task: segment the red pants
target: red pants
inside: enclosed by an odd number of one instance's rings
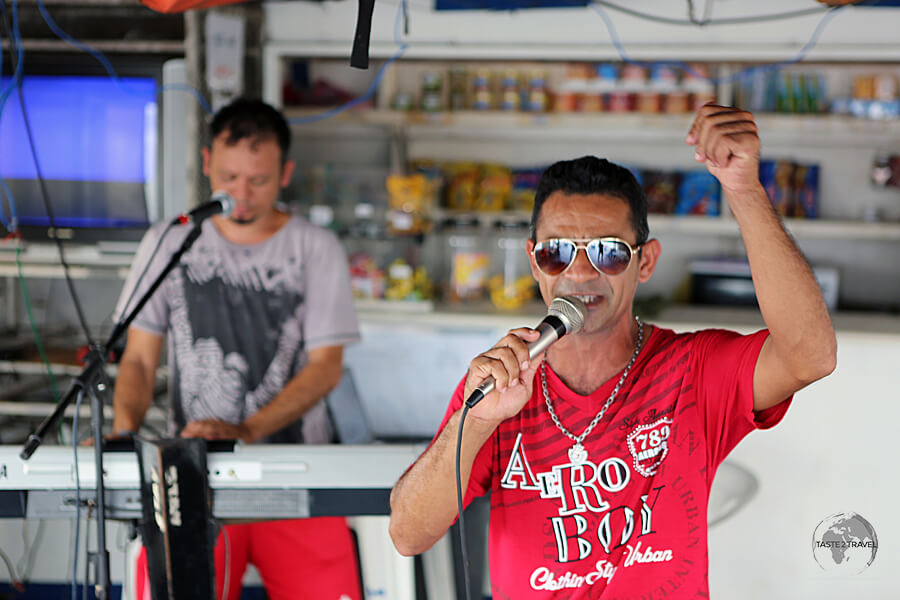
[[[274,521],[224,526],[220,532],[215,549],[216,594],[218,599],[239,600],[242,587],[242,579],[248,562],[253,564],[259,572],[270,600],[361,600],[361,587],[355,551],[349,529],[343,517],[320,517],[308,519]],[[136,600],[150,600],[146,553],[142,548],[136,568]],[[223,595],[227,556],[228,578],[227,596]]]

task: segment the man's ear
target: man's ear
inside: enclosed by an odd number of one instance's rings
[[[638,279],[641,284],[649,280],[655,270],[657,264],[661,253],[661,245],[659,241],[655,239],[650,239],[642,245],[638,255],[639,261],[639,268]]]
[[[529,262],[532,274],[535,281],[539,281],[539,271],[536,265],[533,252],[536,244],[534,240],[528,239],[526,243],[526,251],[528,255]]]
[[[209,147],[205,146],[201,148],[202,162],[202,169],[205,176],[209,177],[210,169],[210,162],[211,152]]]

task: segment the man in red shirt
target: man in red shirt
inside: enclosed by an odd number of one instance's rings
[[[579,297],[587,307],[583,330],[560,339],[543,354],[529,361],[527,344],[539,336],[529,328],[514,329],[492,348],[473,360],[430,447],[397,483],[392,494],[391,536],[401,554],[422,553],[444,534],[457,516],[454,458],[462,402],[490,375],[497,388],[468,413],[463,436],[461,471],[466,503],[490,490],[491,508],[489,544],[492,590],[495,598],[691,598],[708,596],[706,512],[710,487],[718,465],[747,432],[774,426],[784,415],[794,393],[835,368],[836,341],[826,306],[808,265],[780,222],[758,178],[760,142],[752,114],[709,104],[700,110],[685,140],[720,183],[742,233],[766,329],[747,336],[719,329],[680,334],[640,322],[631,311],[637,285],[650,279],[660,255],[660,242],[648,238],[646,198],[628,170],[593,156],[556,163],[545,172],[537,190],[528,249],[533,273],[546,302],[565,294]]]

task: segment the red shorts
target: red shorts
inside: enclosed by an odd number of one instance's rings
[[[242,587],[242,580],[247,564],[252,563],[259,572],[270,600],[361,600],[361,588],[356,555],[349,528],[344,517],[317,517],[319,518],[273,521],[224,526],[220,532],[215,549],[216,594],[218,599],[239,600]],[[150,600],[149,585],[145,552],[142,548],[136,567],[136,600]],[[227,558],[228,584],[227,596],[223,596],[223,586]]]

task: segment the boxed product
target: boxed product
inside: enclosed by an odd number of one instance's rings
[[[669,171],[643,170],[643,188],[648,201],[648,213],[670,214],[674,211],[677,200],[680,181],[680,173]]]
[[[783,217],[793,216],[794,163],[786,160],[765,160],[760,162],[759,171],[760,181],[765,189],[777,214]]]
[[[812,219],[818,217],[819,165],[809,165],[795,164],[794,170],[793,205],[793,217]]]
[[[765,160],[760,162],[760,180],[766,191],[777,213],[782,217],[818,218],[819,176],[819,166],[815,164],[804,164],[786,160]]]
[[[717,179],[707,171],[703,170],[683,172],[678,190],[678,199],[673,212],[677,215],[697,215],[718,216],[720,212],[720,186]]]

